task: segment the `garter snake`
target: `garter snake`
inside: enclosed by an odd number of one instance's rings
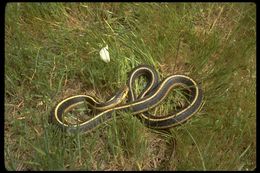
[[[55,105],[50,114],[50,122],[55,124],[69,132],[76,132],[74,131],[86,132],[94,128],[100,124],[109,120],[113,117],[112,115],[118,111],[129,111],[134,115],[140,119],[143,124],[150,128],[159,129],[166,129],[182,123],[195,114],[201,108],[203,96],[202,91],[198,84],[190,77],[183,75],[171,75],[160,81],[157,73],[153,67],[146,65],[139,65],[129,73],[129,78],[125,86],[106,102],[99,102],[96,98],[89,95],[77,95],[66,98]],[[165,116],[158,116],[148,113],[148,110],[155,107],[162,102],[169,93],[174,87],[183,87],[190,96],[186,98],[189,100],[189,104],[186,106]],[[63,115],[66,112],[83,103],[87,103],[91,108],[99,111],[96,115],[85,121],[82,121],[76,124],[70,124],[65,121]],[[148,81],[141,93],[137,97],[133,89],[133,85],[135,80],[141,76],[145,76]],[[122,102],[128,98],[126,102]]]

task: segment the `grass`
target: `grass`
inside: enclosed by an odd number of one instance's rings
[[[256,5],[252,3],[8,3],[5,12],[5,134],[4,145],[5,167],[9,170],[253,170],[256,166]],[[118,112],[119,116],[91,131],[86,134],[65,135],[47,122],[51,108],[59,101],[65,97],[80,94],[92,93],[103,99],[114,93],[127,82],[127,72],[139,64],[149,64],[155,66],[162,78],[171,74],[186,74],[200,82],[204,93],[204,105],[200,112],[186,123],[164,132],[148,129],[136,118],[132,116],[130,112]],[[107,44],[112,61],[108,64],[101,61],[99,57],[99,50]],[[172,109],[169,97],[166,104],[160,105],[156,111],[164,113]]]

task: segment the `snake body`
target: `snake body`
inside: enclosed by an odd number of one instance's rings
[[[117,115],[119,111],[126,111],[130,112],[138,118],[140,119],[143,124],[150,128],[159,129],[166,129],[175,126],[184,122],[194,115],[201,108],[203,97],[202,91],[198,84],[191,78],[185,75],[171,75],[160,81],[158,74],[153,67],[146,65],[139,65],[130,72],[127,84],[106,102],[99,102],[96,98],[89,95],[77,95],[66,98],[55,105],[50,114],[50,121],[65,130],[72,133],[78,131],[83,132],[87,132],[99,125],[107,121],[112,119],[113,115]],[[169,114],[164,116],[153,115],[147,112],[152,108],[154,108],[162,102],[173,88],[180,87],[185,88],[185,90],[188,94],[187,99],[189,103],[188,105]],[[63,117],[64,113],[83,103],[87,103],[91,108],[97,110],[99,113],[88,120],[80,122],[76,124],[70,124],[65,121]],[[148,82],[140,94],[137,97],[133,89],[134,81],[142,76],[145,76]],[[122,102],[128,98],[125,104]]]

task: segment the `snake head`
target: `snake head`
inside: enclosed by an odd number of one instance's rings
[[[122,87],[124,88],[120,89],[122,90],[118,92],[118,99],[121,100],[125,99],[128,94],[129,90],[129,87],[126,85]]]

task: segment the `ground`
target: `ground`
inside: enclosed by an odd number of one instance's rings
[[[7,3],[5,10],[5,97],[4,146],[5,168],[9,170],[253,170],[256,166],[256,4],[250,3]],[[200,83],[204,96],[202,109],[187,122],[167,131],[158,131],[147,128],[129,112],[118,112],[119,116],[85,134],[68,135],[58,130],[56,126],[48,123],[50,112],[54,105],[64,98],[77,94],[93,94],[104,100],[121,88],[127,82],[127,72],[141,63],[154,66],[162,78],[172,74],[184,74],[190,76]],[[108,44],[111,61],[107,64],[98,57],[100,49]],[[172,97],[168,97],[165,104],[160,105],[154,112],[167,113],[172,107]]]

